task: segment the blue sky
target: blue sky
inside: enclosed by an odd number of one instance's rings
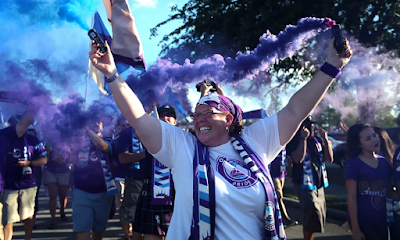
[[[159,36],[150,38],[150,29],[154,27],[159,23],[169,18],[169,16],[173,14],[170,7],[176,4],[179,8],[189,1],[185,0],[177,0],[173,1],[163,0],[131,0],[129,1],[132,13],[134,17],[144,49],[145,60],[148,66],[156,61],[161,50],[159,43],[165,34],[168,34],[175,29],[182,25],[182,21],[176,20],[172,21],[167,24],[158,29]],[[250,98],[244,98],[236,96],[237,100],[245,111],[250,110],[258,109],[261,107],[260,102]],[[195,91],[195,86],[189,88],[189,98],[194,105],[198,99],[199,93]],[[105,9],[102,5],[97,8],[110,33],[112,32],[109,24],[105,22],[106,16]],[[233,87],[228,86],[224,89],[229,95],[234,94]]]
[[[105,9],[101,0],[1,0],[0,5],[0,24],[2,28],[3,41],[0,50],[1,61],[11,61],[25,69],[28,60],[45,60],[52,74],[48,76],[35,76],[32,68],[27,71],[26,82],[33,78],[52,92],[55,100],[66,99],[70,93],[77,92],[84,97],[87,76],[88,56],[90,41],[87,35],[87,30],[79,26],[74,22],[68,22],[57,14],[66,2],[70,2],[84,20],[89,26],[94,12],[98,10],[110,32],[111,28],[106,21]],[[143,44],[145,59],[148,65],[155,62],[161,49],[158,45],[163,36],[181,25],[180,21],[174,21],[163,26],[159,30],[159,36],[154,38],[150,39],[150,29],[168,18],[172,14],[170,6],[177,4],[181,8],[188,0],[128,0]],[[227,86],[223,89],[246,111],[260,108],[262,101],[252,98],[244,98],[235,96],[234,86]],[[97,99],[101,96],[97,87],[90,78],[88,84],[88,102]],[[193,106],[198,99],[199,95],[194,86],[189,86],[190,93],[189,97]],[[11,104],[0,103],[0,107],[7,117],[8,113],[5,109],[10,108],[15,111]],[[12,80],[0,78],[1,90],[12,90],[7,88],[7,82]],[[6,70],[4,64],[0,64],[0,73],[3,77]]]
[[[150,39],[150,29],[154,27],[159,23],[169,18],[167,17],[172,14],[171,10],[171,6],[175,5],[175,4],[181,7],[189,1],[185,0],[176,0],[172,1],[164,0],[131,0],[129,1],[132,13],[134,17],[143,45],[146,63],[150,64],[155,62],[161,49],[158,44],[164,35],[172,31],[181,25],[181,21],[174,21],[167,24],[160,28],[158,37],[154,37]],[[103,6],[99,6],[98,9],[103,19],[105,19],[105,10]],[[110,25],[106,23],[107,27]]]

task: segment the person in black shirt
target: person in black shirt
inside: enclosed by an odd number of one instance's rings
[[[328,141],[328,137],[326,131],[320,128],[315,129],[314,122],[309,115],[303,122],[296,134],[286,147],[287,153],[293,161],[292,177],[295,191],[304,212],[304,217],[303,232],[305,240],[314,239],[314,232],[324,232],[324,228],[326,216],[326,205],[325,201],[324,188],[329,185],[324,162],[333,163],[333,153]]]

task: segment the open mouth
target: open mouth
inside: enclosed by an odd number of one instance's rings
[[[210,131],[211,129],[211,127],[200,127],[199,130],[201,133]]]

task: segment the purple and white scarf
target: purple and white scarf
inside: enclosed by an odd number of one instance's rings
[[[208,148],[202,144],[199,140],[197,140],[193,166],[193,195],[194,201],[192,226],[190,240],[212,240],[215,236],[214,232],[215,226],[215,177],[214,172],[210,163]],[[268,175],[268,172],[261,160],[239,135],[234,135],[231,139],[233,146],[245,162],[247,167],[252,171],[263,184],[266,195],[266,202],[264,216],[264,240],[281,240],[286,239],[284,228],[274,187],[272,181]]]
[[[152,191],[151,198],[152,196],[151,205],[172,205],[172,184],[171,173],[170,169],[161,163],[155,158],[153,156],[152,161]]]
[[[307,150],[305,158],[304,156],[303,165],[303,169],[302,184],[301,188],[303,189],[312,190],[317,190],[317,187],[314,182],[314,176],[313,178],[312,168],[316,168],[315,167],[311,160],[312,156],[313,156],[317,157],[322,171],[323,184],[325,188],[329,186],[329,182],[328,180],[327,173],[323,157],[323,152],[322,145],[318,140],[318,139],[314,137],[315,141],[315,147],[313,146],[314,155],[312,155],[308,147]]]

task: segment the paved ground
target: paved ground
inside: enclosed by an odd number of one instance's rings
[[[329,214],[327,219],[325,233],[317,233],[315,239],[318,240],[352,240],[351,233],[346,230],[346,229],[338,226],[343,222],[332,218],[329,218]],[[291,218],[299,221],[299,225],[291,227],[286,229],[286,234],[289,240],[299,240],[303,239],[302,228],[302,220],[303,214],[302,210],[298,207],[288,206],[287,210]]]
[[[38,227],[33,231],[32,239],[49,240],[71,240],[75,239],[75,235],[72,230],[73,225],[71,215],[72,211],[70,201],[65,212],[69,220],[63,222],[58,218],[57,229],[47,229],[50,222],[50,214],[47,206],[48,202],[48,198],[42,188],[40,194],[39,201],[40,209],[37,218],[37,223]],[[351,234],[347,232],[344,228],[339,227],[342,221],[331,218],[327,218],[326,232],[323,234],[317,234],[316,240],[332,240],[336,239],[351,240]],[[288,239],[298,240],[302,239],[302,212],[298,206],[295,204],[288,204],[288,211],[291,217],[299,221],[300,225],[289,228],[286,231]],[[108,240],[119,239],[123,239],[123,235],[120,229],[118,219],[117,221],[118,215],[116,215],[114,219],[109,220],[109,226],[105,234],[104,239]],[[14,227],[14,239],[24,239],[23,224],[18,222]]]

